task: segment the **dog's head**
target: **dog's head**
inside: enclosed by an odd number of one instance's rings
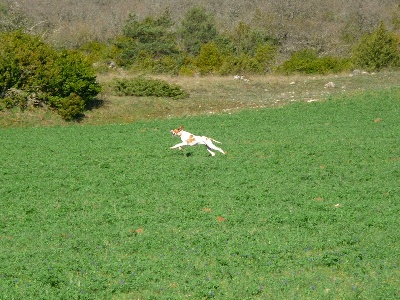
[[[176,129],[170,130],[171,134],[174,135],[179,135],[180,132],[183,131],[183,126],[181,125]]]

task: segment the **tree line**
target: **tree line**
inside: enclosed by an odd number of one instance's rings
[[[289,54],[307,47],[316,49],[317,51],[335,55],[345,52],[352,43],[366,33],[373,32],[382,20],[390,31],[400,31],[400,9],[398,0],[305,0],[301,1],[287,0],[254,0],[250,1],[234,0],[161,0],[134,1],[130,0],[88,0],[84,1],[68,0],[0,0],[0,28],[2,23],[24,23],[31,33],[37,33],[44,36],[46,40],[58,46],[75,47],[94,40],[102,42],[110,40],[121,33],[123,27],[131,12],[135,12],[140,21],[149,16],[160,16],[167,8],[171,13],[171,17],[177,27],[180,23],[185,14],[196,5],[203,7],[214,16],[219,32],[229,32],[236,28],[239,22],[244,22],[254,28],[260,28],[266,31],[269,36],[273,36],[281,41],[282,49]]]
[[[240,21],[233,30],[221,32],[216,25],[216,21],[213,15],[204,8],[197,6],[187,11],[178,25],[172,19],[169,9],[158,16],[151,16],[140,20],[136,14],[130,14],[122,30],[122,34],[116,37],[108,46],[102,46],[98,43],[90,43],[85,45],[84,50],[95,55],[106,54],[119,65],[141,71],[187,75],[202,74],[216,74],[220,75],[235,74],[264,74],[274,72],[278,72],[286,74],[294,73],[321,74],[342,72],[354,68],[361,68],[370,71],[380,70],[384,68],[396,68],[400,66],[400,46],[399,37],[395,31],[390,31],[382,20],[374,30],[361,36],[352,42],[352,46],[347,52],[340,55],[330,55],[318,48],[306,46],[283,57],[285,50],[282,40],[272,35],[264,28]]]
[[[321,64],[320,73],[329,71],[329,64],[340,65],[336,70],[352,67],[349,63],[360,41],[378,30],[378,26],[384,25],[384,29],[395,38],[400,37],[400,6],[397,0],[347,0],[330,1],[326,0],[307,0],[303,1],[283,0],[256,0],[249,2],[237,0],[196,1],[190,0],[149,0],[145,2],[124,0],[91,0],[82,2],[71,0],[58,0],[50,2],[43,0],[1,0],[0,5],[0,31],[22,29],[26,32],[40,35],[44,40],[57,48],[80,49],[90,54],[93,59],[115,61],[118,65],[159,72],[179,74],[208,73],[226,74],[238,72],[261,73],[274,71],[294,54],[292,60],[304,56],[307,61],[316,55],[323,58],[311,69],[317,69]],[[359,63],[361,59],[352,59]],[[396,63],[390,62],[391,67]]]

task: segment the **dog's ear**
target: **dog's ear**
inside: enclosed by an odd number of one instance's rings
[[[183,125],[180,125],[178,128],[179,131],[182,131],[183,129]]]

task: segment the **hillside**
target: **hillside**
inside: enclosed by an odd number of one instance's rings
[[[240,21],[262,28],[271,36],[278,38],[286,51],[291,51],[309,47],[315,48],[321,52],[339,54],[346,51],[347,46],[351,44],[364,33],[374,30],[380,21],[384,21],[390,30],[400,30],[400,6],[398,0],[340,0],[336,1],[320,0],[295,1],[291,0],[256,0],[252,1],[226,0],[209,1],[201,0],[134,1],[124,0],[90,0],[86,1],[66,0],[49,1],[45,0],[20,0],[16,1],[2,0],[3,5],[0,4],[0,12],[8,9],[12,12],[8,16],[22,15],[27,16],[25,20],[32,32],[43,34],[49,41],[59,45],[76,46],[88,41],[95,40],[105,41],[119,34],[129,14],[134,12],[139,18],[158,15],[168,9],[177,25],[188,10],[196,5],[204,7],[214,15],[216,23],[220,31],[232,31]]]

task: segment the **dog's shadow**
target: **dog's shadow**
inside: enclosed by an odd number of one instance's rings
[[[179,151],[179,152],[177,151],[171,155],[175,156],[179,156],[188,157],[192,157],[194,155],[193,152]]]

